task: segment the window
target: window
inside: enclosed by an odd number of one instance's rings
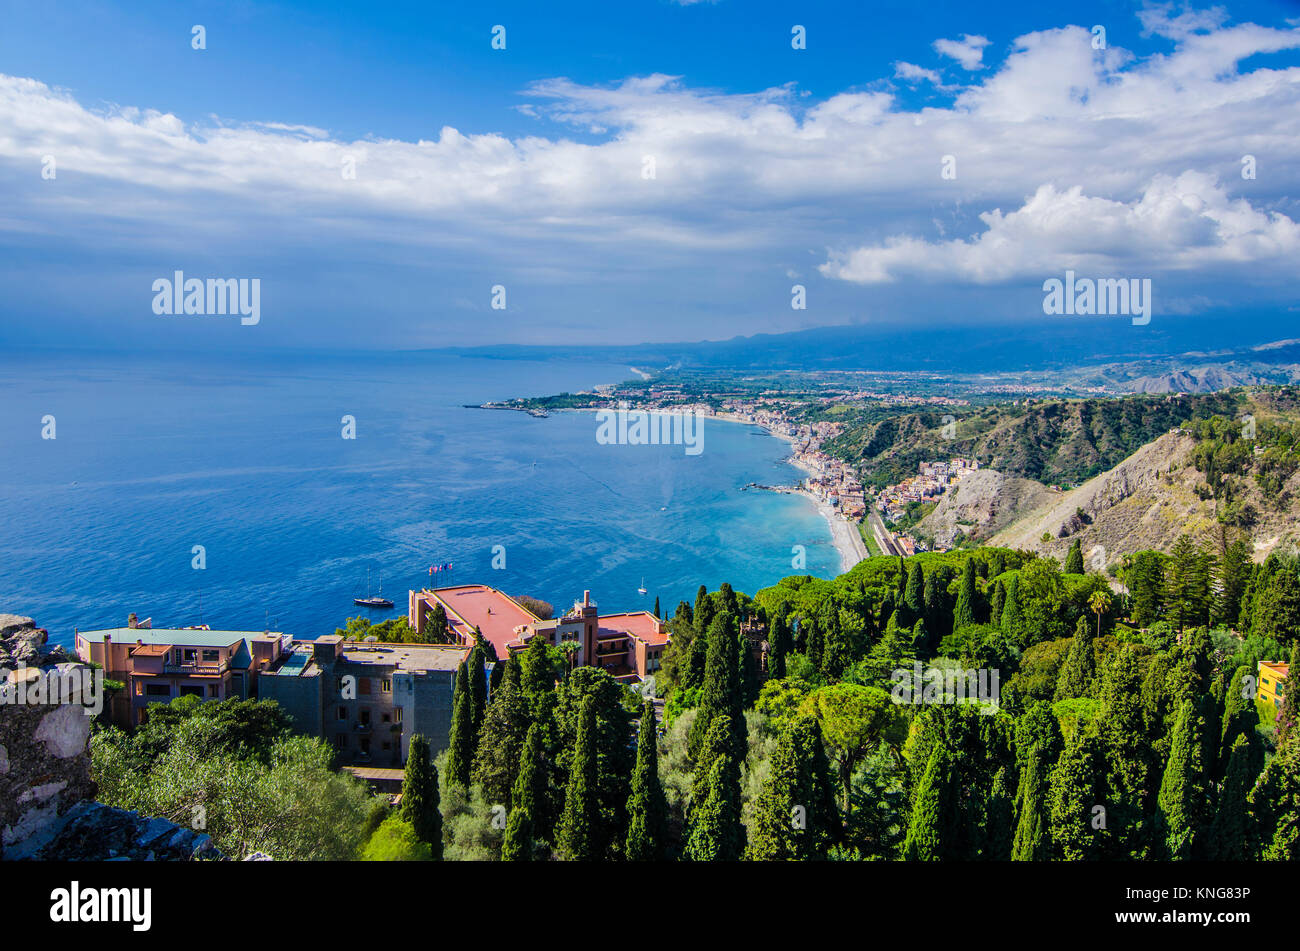
[[[369,726],[370,722],[370,711],[363,708],[360,712],[360,723],[364,726]]]
[[[391,693],[392,687],[391,680],[387,678],[383,678],[381,681],[381,693]]]
[[[208,698],[217,698],[219,695],[219,685],[214,684],[208,686]]]
[[[204,692],[202,685],[180,685],[180,696],[197,696],[202,698]]]
[[[182,664],[194,664],[196,659],[196,649],[183,649],[181,653],[182,655]]]
[[[366,677],[358,678],[358,695],[369,695],[371,692],[371,682],[372,678]]]
[[[369,737],[362,737],[360,740],[360,748],[362,753],[368,755],[370,751],[370,741]]]
[[[342,734],[337,734],[334,738],[334,746],[338,749],[344,749],[346,746],[346,737]]]
[[[220,651],[215,649],[204,649],[202,652],[202,660],[206,663],[216,663],[220,661]]]
[[[400,724],[402,721],[402,707],[395,707],[393,714],[394,718],[394,722]]]
[[[170,684],[151,684],[145,685],[145,695],[157,697],[172,697],[172,692]]]
[[[339,706],[337,709],[337,721],[347,721],[347,706]]]
[[[384,712],[381,716],[381,722],[387,724],[392,722],[392,717],[390,713]]]

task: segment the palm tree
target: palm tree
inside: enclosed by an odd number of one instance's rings
[[[1097,616],[1097,637],[1100,638],[1100,627],[1102,615],[1109,611],[1112,605],[1112,598],[1107,592],[1101,591],[1096,591],[1090,596],[1088,604],[1090,608]]]

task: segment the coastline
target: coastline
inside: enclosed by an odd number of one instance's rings
[[[840,557],[840,574],[845,573],[869,556],[857,525],[841,517],[836,510],[800,485],[789,490],[791,494],[796,494],[810,501],[826,521],[831,531],[832,542]],[[711,418],[728,422],[754,426],[771,436],[794,446],[794,440],[785,434],[773,431],[758,423],[722,413],[715,413]],[[816,474],[792,452],[785,462],[811,477]]]
[[[826,522],[830,530],[832,544],[839,555],[841,575],[870,557],[857,525],[844,519],[827,503],[817,498],[801,485],[781,489],[789,494],[800,496],[813,505]],[[714,413],[705,419],[756,427],[763,432],[793,447],[794,439],[782,433],[775,432],[759,423],[724,413]],[[810,476],[816,475],[807,465],[797,458],[793,452],[783,462]],[[562,407],[553,412],[596,412],[596,408],[580,407]],[[665,410],[652,409],[645,412],[661,413]]]

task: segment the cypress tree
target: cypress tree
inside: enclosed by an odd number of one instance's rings
[[[625,852],[627,858],[632,861],[661,861],[666,857],[668,804],[659,777],[656,733],[657,725],[653,703],[647,699],[644,705],[640,726],[636,764],[632,780],[632,791],[628,806],[629,821]]]
[[[1050,775],[1049,796],[1049,836],[1060,857],[1070,861],[1090,860],[1099,857],[1101,846],[1097,833],[1100,818],[1094,809],[1101,804],[1101,788],[1104,766],[1098,736],[1094,728],[1080,726],[1074,733]]]
[[[1253,695],[1248,697],[1244,682],[1252,673],[1251,668],[1243,665],[1236,668],[1225,696],[1225,705],[1218,745],[1219,752],[1216,775],[1221,776],[1225,775],[1232,748],[1237,738],[1243,735],[1254,738],[1259,720]]]
[[[922,616],[924,607],[923,599],[924,593],[924,575],[919,563],[913,562],[910,567],[904,598],[904,603],[909,613],[906,626],[910,626]]]
[[[698,590],[693,613],[694,618],[693,623],[696,636],[701,637],[706,636],[715,614],[713,599],[709,597],[706,586],[702,584]]]
[[[924,617],[927,623],[927,628],[937,631],[942,631],[946,613],[943,594],[941,590],[941,572],[936,568],[924,576],[923,591]]]
[[[658,596],[656,596],[653,610],[653,614],[656,619],[662,619],[661,614],[660,605],[660,601]]]
[[[1146,728],[1146,716],[1143,703],[1144,672],[1134,649],[1125,646],[1113,660],[1100,686],[1103,711],[1097,723],[1104,759],[1106,801],[1108,824],[1101,837],[1106,859],[1139,860],[1151,858],[1149,818],[1155,807],[1153,797],[1157,787],[1160,760],[1153,747]]]
[[[942,742],[934,748],[916,791],[913,808],[903,848],[904,859],[911,861],[937,861],[951,857],[953,838],[953,824],[957,809],[952,787],[952,777],[955,771],[951,757]]]
[[[598,771],[596,739],[595,697],[589,696],[583,700],[579,717],[576,742],[562,815],[557,832],[557,850],[563,859],[575,861],[590,861],[602,858],[598,831],[600,824],[598,793]]]
[[[513,789],[530,720],[529,704],[522,690],[519,665],[512,660],[504,663],[508,670],[490,702],[480,732],[471,777],[482,786],[484,795],[489,803],[510,806]]]
[[[473,734],[477,740],[486,711],[487,701],[487,678],[485,664],[485,654],[481,642],[471,650],[468,662],[469,684],[468,683],[473,719]]]
[[[1300,744],[1293,737],[1268,763],[1255,786],[1248,795],[1248,802],[1262,847],[1260,857],[1267,861],[1283,861],[1294,862],[1300,860]]]
[[[1219,795],[1214,817],[1205,836],[1207,858],[1219,861],[1242,861],[1255,858],[1253,849],[1254,829],[1248,806],[1248,798],[1258,775],[1262,752],[1256,749],[1257,744],[1243,734],[1238,734],[1231,747],[1224,782]]]
[[[553,834],[553,818],[556,812],[552,794],[552,772],[547,756],[548,724],[538,719],[529,727],[512,796],[514,810],[524,810],[528,813],[532,836],[548,842]]]
[[[1004,764],[997,769],[986,807],[986,845],[981,857],[993,861],[1011,860],[1017,821],[1014,812],[1014,792],[1011,786],[1010,768]]]
[[[729,738],[733,732],[730,715],[722,714],[716,718],[709,732],[707,747],[714,755],[698,764],[695,791],[690,805],[689,830],[682,857],[689,861],[733,861],[741,857],[745,843],[745,831],[741,821],[740,763]],[[699,777],[703,771],[705,778],[701,784]]]
[[[997,580],[994,584],[993,591],[991,597],[990,624],[1000,627],[1001,618],[1005,599],[1005,590],[1002,580]]]
[[[1084,570],[1083,557],[1082,557],[1080,540],[1076,538],[1072,543],[1068,551],[1064,564],[1064,573],[1069,574],[1083,574]]]
[[[976,623],[975,607],[976,594],[974,557],[968,557],[965,563],[954,609],[953,624],[953,630],[957,631]]]
[[[1300,638],[1293,647],[1289,663],[1288,677],[1283,687],[1283,701],[1275,722],[1275,742],[1279,748],[1291,740],[1297,730],[1297,721],[1300,717]]]
[[[769,633],[768,676],[773,679],[783,679],[786,675],[786,659],[791,647],[791,635],[789,627],[784,617],[777,615],[771,622]]]
[[[431,758],[429,743],[423,735],[417,733],[411,737],[403,780],[400,811],[401,818],[411,826],[417,838],[431,847],[432,857],[436,860],[441,859],[443,854],[442,823],[437,769]]]
[[[770,775],[754,805],[754,820],[746,856],[754,860],[809,860],[823,857],[840,834],[840,816],[835,801],[834,788],[817,718],[804,715],[788,723],[772,756]]]
[[[1051,846],[1047,826],[1048,767],[1038,745],[1030,747],[1022,775],[1019,794],[1020,802],[1020,814],[1016,827],[1011,857],[1013,861],[1045,861],[1051,858]]]
[[[510,812],[510,817],[502,842],[501,857],[503,861],[530,861],[534,858],[536,847],[533,832],[533,823],[527,808],[515,807]]]
[[[463,788],[469,787],[475,744],[474,715],[470,684],[471,675],[468,661],[463,661],[458,670],[453,696],[453,712],[450,733],[450,741],[446,765],[449,781]]]
[[[1191,858],[1196,839],[1201,829],[1206,799],[1204,751],[1204,721],[1194,701],[1187,699],[1181,706],[1171,742],[1171,747],[1158,798],[1157,830],[1163,836],[1166,857],[1173,859]]]
[[[707,632],[695,634],[691,639],[685,672],[682,685],[687,689],[696,689],[702,685],[707,662],[708,644]]]
[[[1095,673],[1094,641],[1092,629],[1085,618],[1080,618],[1071,641],[1071,646],[1059,674],[1054,695],[1054,701],[1073,699],[1087,696]]]
[[[743,756],[745,739],[740,677],[736,641],[724,616],[718,616],[712,622],[709,631],[709,647],[697,716],[688,738],[693,758],[697,755],[714,718],[725,715],[732,718],[729,722],[735,734],[731,748],[739,756]]]
[[[1005,553],[1000,549],[995,549],[992,554],[990,562],[989,578],[995,578],[1005,572],[1006,568]]]
[[[535,709],[543,696],[552,694],[555,684],[555,673],[548,644],[544,637],[534,636],[520,658],[521,682],[520,686],[531,707]]]
[[[1000,617],[1000,624],[1003,634],[1013,643],[1018,643],[1022,633],[1023,622],[1019,597],[1019,574],[1013,574],[1006,585],[1005,598]]]

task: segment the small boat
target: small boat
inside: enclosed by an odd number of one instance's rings
[[[647,589],[644,583],[644,576],[641,583],[641,586],[637,589],[639,594],[643,595],[647,594]]]
[[[370,572],[368,568],[367,573],[367,596],[364,598],[354,598],[354,605],[363,606],[369,608],[392,608],[394,605],[392,601],[382,597],[382,582],[380,583],[379,592],[379,596],[370,596]]]

